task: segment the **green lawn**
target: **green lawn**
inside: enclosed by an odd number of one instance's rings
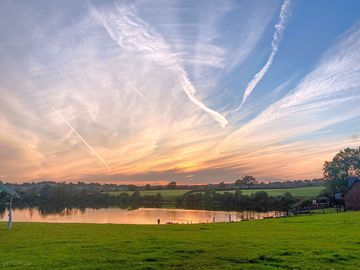
[[[4,223],[0,223],[0,269],[192,269],[356,269],[360,269],[360,212],[318,215],[232,223],[185,225],[124,225],[15,223],[12,231],[7,231]]]
[[[277,189],[250,189],[242,190],[242,194],[250,194],[255,193],[258,191],[265,191],[271,196],[276,196],[284,194],[285,192],[289,192],[296,197],[310,199],[316,197],[324,187],[305,187],[301,188]],[[159,193],[166,199],[171,200],[175,199],[175,197],[179,196],[189,191],[190,190],[151,190],[147,191],[140,191],[140,195],[155,195]],[[133,191],[118,191],[114,192],[108,192],[109,194],[114,195],[118,195],[122,193],[128,193],[129,195],[133,194]],[[230,190],[226,192],[235,192],[235,190]],[[217,191],[222,193],[226,191]]]

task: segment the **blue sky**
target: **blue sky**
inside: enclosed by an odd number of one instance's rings
[[[360,1],[310,1],[305,0],[267,1],[144,1],[0,1],[0,105],[0,178],[9,181],[24,181],[46,179],[103,181],[129,183],[163,183],[173,180],[185,183],[232,181],[247,173],[265,181],[321,177],[322,163],[344,147],[359,146],[360,119]]]

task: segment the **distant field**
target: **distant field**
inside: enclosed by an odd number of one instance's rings
[[[325,187],[305,187],[303,188],[299,188],[279,189],[255,189],[241,190],[243,194],[247,195],[255,193],[259,191],[265,191],[271,196],[277,196],[285,194],[283,193],[289,192],[295,197],[299,197],[308,199],[316,197],[324,188]]]
[[[300,188],[278,189],[249,189],[241,190],[243,194],[249,195],[250,194],[255,193],[259,191],[265,191],[271,196],[278,196],[283,194],[289,191],[294,197],[304,198],[308,199],[316,197],[325,187],[303,187],[305,188]],[[140,195],[155,195],[159,193],[166,199],[173,199],[178,196],[182,195],[190,190],[150,190],[148,191],[140,191]],[[129,195],[133,194],[133,191],[118,191],[114,192],[109,192],[109,194],[114,195],[118,195],[122,193],[128,193]],[[221,193],[228,192],[235,192],[235,190],[230,190],[226,191],[217,191]]]
[[[257,270],[274,269],[309,269],[313,270],[332,269],[360,269],[360,212],[342,213],[283,218],[233,223],[223,223],[188,225],[122,225],[100,224],[57,224],[35,223],[15,223],[12,231],[7,231],[5,223],[0,223],[1,246],[0,251],[0,269],[85,269],[89,270],[102,269],[172,269],[252,269]]]

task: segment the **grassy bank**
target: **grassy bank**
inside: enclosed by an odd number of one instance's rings
[[[341,213],[339,214],[330,214],[233,223],[188,225],[120,225],[72,224],[16,223],[12,231],[7,231],[4,223],[0,223],[1,246],[0,251],[0,269],[222,269],[360,269],[360,213]]]
[[[277,196],[282,195],[287,192],[290,192],[294,197],[306,199],[310,199],[315,197],[325,188],[320,186],[318,187],[306,187],[298,188],[276,189],[247,189],[241,190],[244,195],[248,195],[253,194],[259,191],[263,191],[267,192],[271,196]],[[189,191],[190,190],[147,190],[143,191],[139,191],[141,196],[148,195],[157,195],[159,192],[163,197],[164,199],[171,200],[175,200],[176,196],[180,196]],[[108,192],[109,194],[114,195],[118,195],[122,193],[128,193],[129,195],[133,194],[133,191],[117,191],[113,192]],[[219,193],[230,192],[235,192],[235,190],[229,190],[225,191],[218,191]]]

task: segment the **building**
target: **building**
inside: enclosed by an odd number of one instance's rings
[[[346,190],[342,195],[345,208],[345,210],[360,210],[360,179],[357,177],[349,177],[348,180],[348,186]]]
[[[313,201],[313,205],[318,207],[321,208],[328,208],[330,205],[330,199],[328,197],[322,196],[323,197],[318,197],[317,199]]]

